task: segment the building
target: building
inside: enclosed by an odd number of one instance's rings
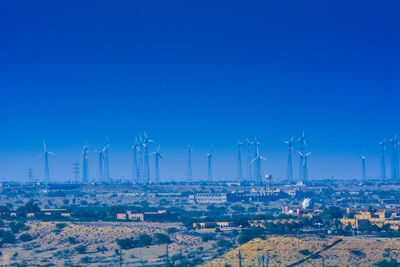
[[[222,204],[227,202],[227,194],[225,193],[199,193],[195,195],[189,195],[189,202],[193,203],[204,204]]]
[[[154,221],[165,220],[173,218],[176,218],[177,214],[169,212],[165,210],[159,210],[156,212],[132,213],[130,210],[125,213],[118,213],[117,216],[117,220],[122,220],[141,221]]]
[[[198,223],[193,223],[193,227],[198,230],[208,230],[217,229],[217,228],[221,230],[231,230],[236,228],[236,224],[231,222],[202,222]]]
[[[354,218],[344,218],[340,220],[344,227],[350,225],[354,229],[361,230],[365,230],[369,228],[369,227],[373,225],[377,226],[381,228],[385,225],[389,225],[390,229],[398,231],[400,224],[400,216],[395,213],[387,214],[382,211],[380,212],[361,212],[354,215]]]

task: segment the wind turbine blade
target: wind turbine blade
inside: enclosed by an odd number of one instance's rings
[[[52,152],[46,152],[51,155],[56,156],[56,154]]]

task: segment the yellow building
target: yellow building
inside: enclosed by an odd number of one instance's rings
[[[351,219],[345,218],[340,220],[341,223],[346,226],[346,225],[350,224],[352,228],[360,229],[364,227],[365,223],[367,222],[372,225],[375,225],[381,228],[386,224],[390,224],[390,229],[394,230],[398,230],[400,225],[400,217],[398,217],[396,213],[393,213],[390,217],[386,218],[385,212],[378,212],[374,213],[368,212],[362,212],[358,214],[355,214],[353,219]]]

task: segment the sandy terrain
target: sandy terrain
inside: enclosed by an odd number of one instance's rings
[[[118,247],[115,239],[132,237],[135,238],[144,233],[151,235],[155,233],[164,233],[167,228],[174,227],[182,231],[170,235],[173,242],[168,248],[170,257],[182,253],[182,255],[194,254],[199,246],[204,247],[204,255],[207,259],[207,250],[212,251],[212,242],[202,243],[201,237],[190,235],[183,226],[177,223],[124,222],[123,223],[111,222],[70,223],[57,234],[55,222],[36,222],[27,225],[31,228],[26,232],[32,235],[35,239],[28,242],[21,242],[11,245],[7,244],[1,250],[3,254],[0,258],[0,264],[7,265],[18,263],[22,263],[32,266],[39,264],[43,265],[47,263],[60,264],[60,266],[71,264],[79,264],[83,266],[108,266],[119,265],[120,257],[115,251]],[[165,262],[166,249],[166,245],[152,245],[152,246],[127,250],[123,250],[122,258],[123,266],[148,266],[160,265]],[[87,246],[87,252],[81,255],[75,251],[75,246],[83,245]],[[77,244],[71,244],[67,238],[74,237],[77,241]],[[102,247],[106,247],[107,251],[99,252]],[[85,257],[89,257],[85,263]]]
[[[324,239],[310,237],[301,239],[286,237],[269,237],[267,240],[255,239],[227,253],[221,257],[214,260],[203,265],[204,267],[219,266],[224,266],[228,264],[232,266],[238,266],[238,250],[240,249],[242,257],[242,266],[257,266],[259,256],[269,256],[269,266],[286,266],[306,257],[298,251],[307,249],[312,253],[325,247],[340,238],[331,237]],[[357,237],[344,237],[342,242],[319,254],[324,258],[325,266],[371,266],[375,263],[385,259],[389,260],[394,258],[400,261],[400,239],[396,239]],[[302,266],[322,266],[322,257],[314,259],[310,259],[300,265]]]

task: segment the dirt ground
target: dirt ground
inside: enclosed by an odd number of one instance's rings
[[[168,246],[168,253],[169,257],[180,254],[185,255],[199,253],[203,253],[202,257],[206,259],[213,256],[213,242],[202,242],[201,237],[190,234],[181,224],[173,223],[131,222],[92,222],[70,223],[58,233],[55,222],[34,222],[27,225],[31,228],[26,232],[35,238],[31,241],[4,245],[1,250],[0,265],[16,265],[17,263],[32,266],[51,264],[58,266],[78,265],[85,266],[112,266],[119,265],[121,260],[124,266],[151,266],[164,265],[166,258],[166,245],[154,245],[122,251],[122,258],[114,251],[119,248],[116,242],[117,239],[131,237],[135,238],[144,233],[152,236],[156,233],[166,233],[166,229],[171,228],[176,228],[180,230],[176,233],[169,235],[172,241]],[[87,246],[87,251],[83,254],[79,254],[74,248],[80,245]],[[69,240],[71,237],[76,239],[76,244],[72,244]],[[201,251],[198,250],[201,245]]]
[[[330,237],[326,238],[310,237],[300,239],[288,237],[270,237],[265,240],[255,239],[227,253],[221,257],[202,265],[206,267],[231,265],[229,266],[238,266],[239,262],[238,255],[239,249],[241,253],[242,266],[257,266],[259,257],[269,258],[269,266],[287,266],[305,258],[306,250],[312,253],[323,249],[340,238],[338,237]],[[299,266],[323,266],[322,262],[324,259],[324,266],[371,266],[375,263],[385,259],[389,260],[393,258],[400,262],[400,239],[396,238],[392,239],[388,238],[348,237],[340,237],[343,241],[329,249],[320,253],[320,256],[307,260]]]

